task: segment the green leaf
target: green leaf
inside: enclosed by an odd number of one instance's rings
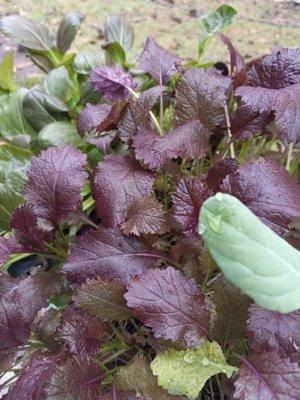
[[[26,120],[23,113],[22,103],[25,96],[29,91],[24,88],[20,88],[15,92],[11,94],[6,97],[4,102],[1,102],[0,109],[0,132],[2,137],[9,141],[14,141],[13,142],[21,136],[36,136],[36,133]]]
[[[226,26],[230,25],[233,19],[237,12],[234,8],[228,5],[221,5],[217,10],[211,13],[205,14],[199,18],[199,31],[200,35],[199,46],[199,58],[203,54],[206,45],[209,39],[215,34],[223,30]]]
[[[44,80],[41,85],[43,89],[48,95],[53,96],[63,101],[66,100],[69,91],[70,85],[70,80],[67,69],[63,66],[52,70],[47,76]]]
[[[75,58],[73,64],[73,68],[76,72],[84,75],[88,75],[91,71],[93,69],[98,65],[100,64],[102,60],[100,52],[96,51],[83,51],[85,52],[78,53]]]
[[[201,209],[199,231],[207,245],[213,257],[223,272],[226,278],[255,300],[260,306],[284,313],[291,312],[300,309],[300,252],[293,247],[263,223],[245,206],[236,198],[230,195],[219,193],[205,201]]]
[[[82,137],[80,137],[74,124],[70,122],[66,121],[57,121],[51,123],[43,128],[38,135],[38,139],[39,145],[43,148],[47,148],[53,146],[58,146],[62,145],[71,144],[77,146],[83,143]]]
[[[64,16],[60,24],[57,34],[57,47],[63,55],[64,55],[71,45],[83,20],[84,20],[85,16],[82,12],[78,11],[68,11]]]
[[[131,49],[133,45],[134,38],[134,34],[132,26],[128,22],[122,18],[116,15],[111,15],[106,18],[105,25],[105,34],[106,42],[110,43],[113,42],[118,42],[125,51],[127,51]]]
[[[151,364],[151,368],[154,374],[158,376],[158,384],[168,391],[171,395],[184,395],[193,400],[197,399],[199,393],[209,378],[219,373],[225,373],[229,379],[238,368],[228,365],[220,346],[215,342],[211,343],[207,341],[199,348],[178,351],[174,349],[169,349],[162,353],[158,354]]]
[[[14,40],[25,47],[32,50],[41,51],[50,51],[53,47],[53,40],[48,29],[43,25],[37,22],[34,22],[24,17],[17,15],[3,16],[0,21],[0,31],[6,36]]]
[[[32,154],[27,150],[16,147],[9,144],[1,144],[0,147],[0,229],[9,230],[9,224],[10,216],[15,207],[17,207],[23,200],[23,196],[22,196],[24,184],[26,180],[26,173]]]
[[[0,88],[6,91],[11,92],[15,91],[17,88],[14,78],[14,72],[13,68],[14,60],[14,55],[13,51],[8,51],[2,60],[0,64]]]
[[[106,52],[109,58],[108,63],[109,64],[115,63],[123,66],[126,60],[126,54],[124,50],[121,45],[117,42],[113,42],[105,44],[102,47]]]
[[[66,118],[68,109],[66,105],[58,99],[45,93],[39,89],[33,89],[25,95],[23,102],[23,112],[26,119],[34,129],[38,132],[49,124],[57,120],[61,120]]]
[[[158,387],[157,378],[153,374],[150,367],[149,363],[145,359],[143,355],[139,355],[134,358],[132,362],[121,368],[118,373],[115,381],[116,385],[119,390],[130,391],[135,391],[137,395],[144,399],[151,400],[172,400],[174,396],[171,396],[159,386]]]

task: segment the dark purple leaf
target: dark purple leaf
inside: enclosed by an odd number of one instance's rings
[[[38,313],[31,326],[32,331],[34,332],[38,339],[42,341],[47,349],[52,350],[50,351],[57,349],[60,345],[59,338],[57,334],[58,328],[60,327],[62,314],[62,310],[56,308],[50,307],[46,307],[41,309]]]
[[[230,39],[225,35],[221,33],[220,35],[221,39],[223,42],[228,48],[230,54],[231,70],[231,75],[233,72],[238,73],[246,68],[243,56],[241,55],[233,45]]]
[[[138,132],[133,138],[133,146],[135,150],[136,158],[144,162],[148,167],[153,168],[162,167],[170,160],[177,157],[198,159],[205,156],[209,149],[209,133],[200,122],[196,120],[192,120],[185,124],[177,127],[169,132],[164,137],[160,137],[152,130],[144,128],[139,128]]]
[[[249,312],[248,329],[253,339],[254,344],[262,344],[266,343],[270,346],[279,349],[282,343],[291,344],[299,348],[300,344],[300,311],[297,311],[286,314],[276,312],[262,308],[256,305],[251,305]]]
[[[4,272],[0,272],[0,299],[7,293],[15,287],[20,283],[20,279],[17,279],[12,277],[8,274]]]
[[[224,90],[218,83],[217,79],[201,69],[188,69],[181,77],[176,87],[176,102],[175,117],[178,124],[183,124],[190,121],[192,119],[198,119],[207,129],[212,130],[215,126],[220,124],[224,118],[224,105],[225,97]]]
[[[145,72],[149,73],[154,80],[161,85],[167,83],[170,79],[176,72],[181,60],[178,56],[164,49],[156,43],[156,41],[152,37],[148,37],[146,43],[146,44],[140,56],[139,61],[139,68]]]
[[[94,131],[98,132],[102,132],[107,130],[111,130],[116,128],[122,116],[124,109],[127,104],[126,100],[116,102],[112,105],[106,104],[87,104],[85,108],[80,112],[77,118],[77,126],[78,132],[82,135],[86,132]]]
[[[152,328],[155,336],[164,339],[170,339],[174,341],[184,341],[188,346],[199,345],[205,337],[209,336],[210,328],[210,323],[212,308],[210,303],[204,300],[204,296],[198,289],[194,280],[185,278],[183,274],[169,266],[166,270],[154,269],[149,270],[146,274],[133,279],[128,286],[128,291],[125,295],[128,306],[133,309],[134,314],[146,324]]]
[[[62,326],[58,333],[59,337],[65,341],[68,345],[70,352],[74,354],[78,354],[84,357],[87,357],[93,355],[99,351],[101,342],[106,328],[104,323],[97,317],[92,317],[82,310],[78,310],[72,307],[70,307],[64,314],[62,320]]]
[[[60,283],[57,276],[49,272],[40,272],[34,275],[21,280],[18,285],[13,288],[2,298],[9,302],[17,306],[21,310],[28,321],[32,322],[39,310],[43,307],[47,306],[49,298],[60,290]]]
[[[86,232],[83,236],[76,239],[72,247],[70,256],[63,268],[63,270],[71,282],[82,283],[91,278],[101,277],[109,280],[114,279],[118,279],[122,282],[127,283],[133,276],[142,274],[154,263],[162,258],[160,255],[134,237],[127,237],[122,234],[119,229],[101,229]]]
[[[131,138],[136,134],[138,127],[146,127],[150,129],[152,125],[150,118],[149,112],[157,101],[159,96],[167,89],[163,86],[156,86],[143,92],[138,99],[131,100],[130,104],[126,110],[119,126],[121,139],[125,142],[128,143]]]
[[[4,264],[8,259],[11,255],[20,253],[29,252],[31,251],[28,249],[24,249],[24,248],[21,244],[17,242],[17,240],[13,237],[8,238],[0,237],[0,265]]]
[[[236,171],[227,176],[221,186],[221,191],[228,193],[236,197],[240,200],[266,224],[278,233],[283,234],[289,231],[289,225],[293,217],[300,215],[300,186],[292,179],[284,168],[273,161],[258,161],[241,167]]]
[[[115,227],[121,225],[126,219],[128,209],[136,201],[145,196],[149,197],[153,192],[152,186],[154,181],[153,175],[141,168],[139,164],[131,158],[127,156],[117,155],[109,155],[104,157],[103,161],[95,168],[94,175],[94,180],[92,188],[92,192],[96,203],[96,210],[98,216],[105,227]]]
[[[300,139],[300,84],[291,86],[278,90],[256,87],[244,86],[237,89],[236,93],[242,98],[242,102],[250,109],[252,113],[257,113],[257,112],[270,114],[274,112],[274,123],[278,130],[278,135],[285,144],[294,143],[298,143]]]
[[[39,353],[41,354],[34,355],[32,359],[23,366],[19,377],[15,383],[14,383],[5,397],[6,400],[26,399],[27,400],[37,400],[43,398],[43,393],[45,384],[51,376],[54,371],[56,366],[59,359],[59,355],[48,355],[46,352],[45,354]]]
[[[238,169],[238,164],[236,160],[236,159],[227,158],[222,160],[215,163],[209,170],[207,174],[206,181],[207,184],[210,189],[214,192],[216,192],[220,190],[220,186],[225,178],[229,175],[234,172]]]
[[[29,204],[22,204],[14,210],[10,222],[11,228],[17,230],[19,234],[21,234],[25,241],[34,242],[40,245],[43,241],[47,241],[51,236],[51,232],[53,228],[50,223],[38,218],[33,209],[33,206]],[[19,242],[21,238],[18,236]]]
[[[133,78],[130,73],[125,72],[121,67],[117,66],[99,66],[92,71],[90,80],[95,89],[107,100],[112,101],[123,100],[129,97],[130,93],[128,89],[135,89],[136,85],[133,80]]]
[[[116,131],[110,131],[105,134],[88,140],[88,142],[96,146],[106,155],[109,149],[109,148],[113,142],[117,137],[118,136],[118,132]]]
[[[300,49],[291,49],[283,48],[269,55],[266,55],[252,62],[248,70],[248,86],[257,86],[272,89],[280,89],[292,85],[300,83]]]
[[[272,113],[264,112],[254,111],[250,108],[246,106],[240,106],[231,116],[231,127],[232,135],[237,139],[246,139],[256,134],[261,134],[265,132],[267,126],[273,119]]]
[[[122,230],[126,235],[133,234],[139,236],[143,234],[155,234],[159,235],[164,233],[168,231],[168,226],[166,222],[166,219],[162,204],[159,203],[154,199],[150,197],[143,197],[134,202],[128,211],[127,217],[127,221],[122,224]]]
[[[57,223],[66,218],[71,212],[75,211],[80,207],[82,199],[80,192],[82,187],[87,179],[88,175],[85,170],[87,161],[86,156],[74,147],[69,145],[65,146],[53,147],[41,152],[39,156],[32,158],[28,174],[28,180],[25,186],[25,196],[29,203],[31,203],[35,212],[39,217],[47,219]]]
[[[188,178],[180,181],[175,191],[172,195],[173,207],[173,214],[175,218],[181,225],[184,233],[188,236],[198,237],[198,226],[200,209],[204,201],[213,194],[212,190],[203,182],[197,178]]]
[[[298,400],[300,397],[300,367],[298,363],[290,361],[288,358],[281,358],[277,351],[263,352],[252,355],[246,359],[244,359],[239,372],[239,376],[235,384],[235,388],[234,399],[239,400]]]
[[[102,375],[100,368],[96,363],[91,361],[87,358],[83,358],[78,356],[79,357],[71,357],[64,362],[59,364],[50,379],[46,387],[45,391],[47,399],[56,400],[68,399],[73,400],[97,400],[100,396],[100,384],[103,373]]]

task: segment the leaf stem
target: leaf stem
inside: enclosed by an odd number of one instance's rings
[[[150,109],[149,114],[154,124],[157,129],[160,136],[163,137],[164,135],[161,127],[156,117],[152,111]],[[138,93],[136,92],[131,88],[127,86],[126,85],[127,90],[137,99],[140,97]]]
[[[286,165],[286,169],[289,173],[291,162],[292,156],[294,143],[292,142],[291,142],[288,149],[287,156]]]
[[[224,100],[224,106],[223,104],[224,109],[226,122],[227,132],[229,144],[230,151],[230,155],[232,159],[235,159],[235,155],[234,144],[232,140],[231,125],[229,114],[229,113],[226,100]]]

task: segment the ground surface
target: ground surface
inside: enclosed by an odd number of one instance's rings
[[[0,14],[20,12],[22,14],[45,23],[55,30],[63,13],[71,9],[78,9],[84,12],[87,17],[73,47],[80,49],[98,46],[105,17],[110,14],[122,14],[134,25],[136,38],[135,43],[136,54],[148,35],[154,36],[162,46],[166,46],[184,56],[194,56],[197,51],[197,16],[227,2],[223,0],[105,0],[0,0]],[[287,47],[298,47],[300,42],[300,5],[298,1],[260,0],[228,0],[227,3],[235,7],[238,12],[235,22],[226,32],[238,48],[241,53],[249,57],[254,57],[269,51],[271,47],[280,44]],[[215,60],[226,57],[226,51],[223,45],[215,41],[210,44],[206,58]]]

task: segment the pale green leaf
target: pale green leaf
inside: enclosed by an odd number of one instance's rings
[[[199,55],[200,57],[203,53],[208,40],[215,34],[223,30],[226,26],[230,25],[233,19],[237,12],[234,8],[228,5],[221,5],[217,10],[211,13],[205,14],[199,18],[199,31],[200,35],[199,46]]]
[[[0,109],[0,132],[2,137],[9,141],[13,141],[17,137],[23,135],[36,136],[36,133],[33,129],[28,123],[24,117],[23,112],[22,104],[25,96],[28,92],[28,90],[24,88],[20,88],[20,89],[6,97],[5,101],[1,102]]]
[[[106,42],[110,43],[113,42],[118,42],[125,51],[131,50],[133,44],[134,38],[134,34],[132,26],[128,22],[122,18],[116,15],[111,15],[106,18],[105,25],[105,34]]]
[[[88,75],[91,71],[93,69],[102,62],[102,58],[100,52],[96,51],[84,51],[77,54],[73,62],[73,68],[76,72],[84,75]]]
[[[70,85],[70,79],[67,70],[64,66],[60,67],[52,70],[43,81],[41,86],[48,95],[53,96],[63,101],[66,100],[69,91]]]
[[[227,364],[226,360],[220,346],[215,342],[210,342],[206,341],[202,346],[198,348],[178,351],[174,349],[169,349],[162,353],[158,354],[151,364],[151,368],[153,372],[158,378],[158,383],[172,395],[185,395],[191,400],[195,400],[204,386],[207,380],[218,373],[225,373],[229,379],[238,369]]]
[[[66,121],[56,121],[46,126],[39,132],[38,137],[38,142],[42,148],[47,148],[51,146],[58,146],[62,145],[71,144],[76,146],[82,144],[83,142],[82,138],[80,137],[74,124],[70,122]]]
[[[23,200],[23,189],[26,179],[26,173],[32,154],[27,150],[16,147],[9,144],[2,144],[0,147],[0,229],[7,230],[9,229],[9,224],[10,216],[15,207],[17,207]]]
[[[15,91],[17,87],[14,78],[14,72],[13,67],[14,59],[14,55],[13,51],[8,51],[4,57],[1,61],[0,66],[0,88],[6,91],[11,92]]]
[[[300,252],[293,247],[263,223],[245,206],[236,198],[230,195],[218,193],[204,202],[200,214],[200,226],[199,230],[213,257],[223,272],[226,278],[255,300],[262,307],[285,313],[291,312],[300,308]]]

